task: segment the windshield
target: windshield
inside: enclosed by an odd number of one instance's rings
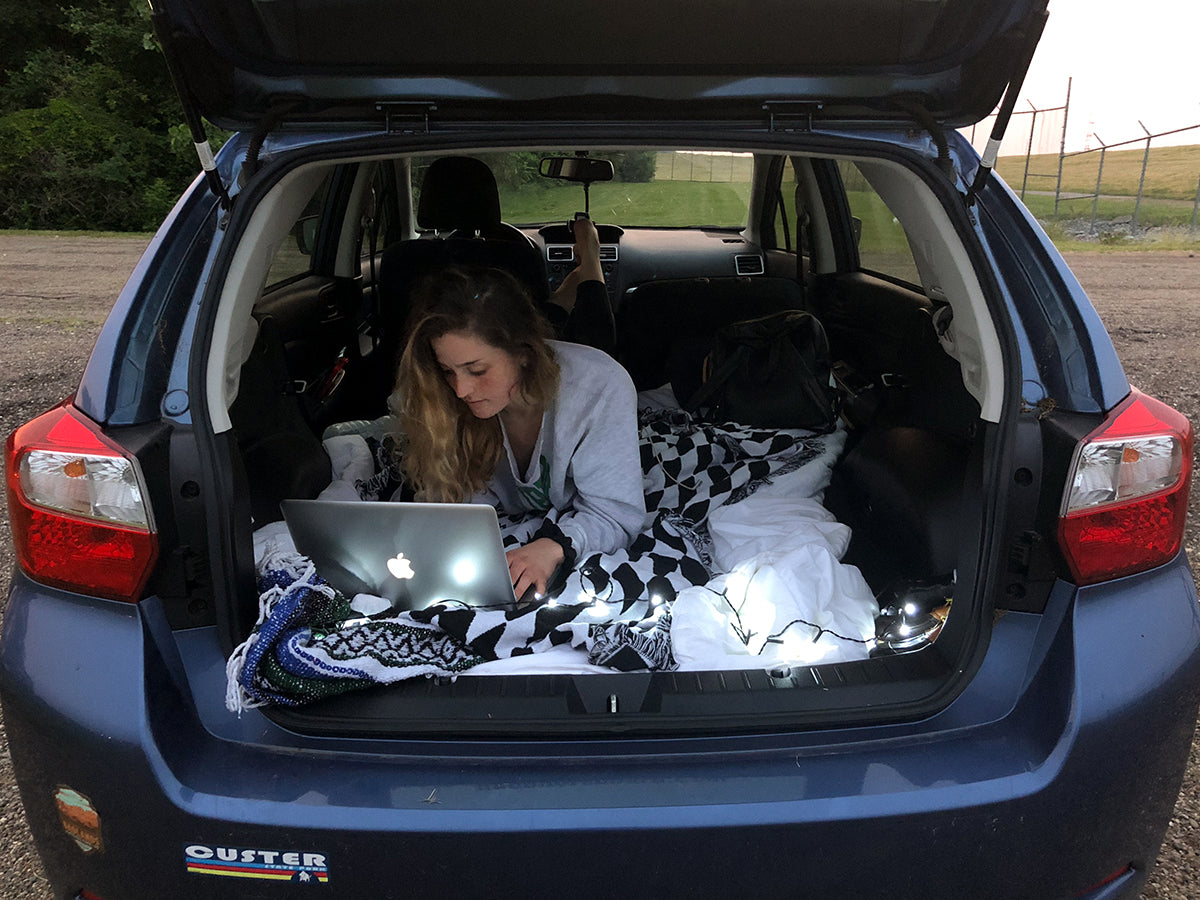
[[[593,221],[630,227],[702,227],[740,230],[746,226],[753,165],[751,153],[647,150],[597,151],[591,155],[613,161],[615,173],[614,181],[594,183],[590,188],[590,213]],[[538,167],[541,157],[571,155],[561,150],[535,151],[471,154],[487,163],[497,180],[503,220],[514,225],[527,226],[566,221],[585,207],[583,185],[539,176]],[[413,160],[413,180],[416,191],[433,157],[418,157]]]

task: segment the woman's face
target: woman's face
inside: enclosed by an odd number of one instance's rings
[[[431,346],[438,364],[451,389],[466,405],[477,418],[489,418],[498,414],[520,397],[521,367],[518,360],[505,350],[492,346],[470,332],[457,331],[448,333],[432,340]]]

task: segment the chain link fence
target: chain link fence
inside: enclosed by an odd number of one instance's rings
[[[750,183],[753,173],[753,154],[705,151],[659,151],[656,158],[655,180],[724,183]]]
[[[1196,237],[1200,215],[1200,150],[1176,146],[1180,134],[1195,133],[1195,143],[1200,144],[1200,124],[1154,133],[1139,121],[1143,135],[1109,144],[1092,131],[1084,149],[1066,152],[1067,128],[1070,117],[1070,81],[1063,106],[1038,108],[1028,101],[1029,109],[1014,111],[1002,145],[997,169],[1039,218],[1062,222],[1066,230],[1079,236],[1108,236],[1137,235],[1151,228],[1169,228]],[[978,151],[985,145],[994,121],[994,114],[965,132]]]

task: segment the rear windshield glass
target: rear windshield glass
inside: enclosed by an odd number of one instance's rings
[[[592,184],[589,189],[590,214],[597,221],[618,222],[627,227],[702,227],[740,229],[746,226],[753,164],[751,154],[691,151],[636,150],[630,151],[598,151],[590,155],[613,161],[615,180]],[[535,225],[565,221],[584,209],[585,195],[583,185],[541,177],[538,168],[541,157],[569,155],[559,151],[530,151],[472,155],[489,164],[499,188],[503,221],[516,225]],[[417,157],[413,166],[414,190],[418,191],[424,171],[434,157]]]

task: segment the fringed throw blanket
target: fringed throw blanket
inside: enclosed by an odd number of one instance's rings
[[[674,669],[670,637],[670,601],[685,588],[706,584],[714,574],[707,522],[710,513],[721,506],[743,502],[761,487],[808,464],[820,463],[826,473],[841,443],[841,434],[814,436],[807,432],[754,430],[730,423],[717,425],[699,422],[679,410],[643,412],[638,421],[647,510],[655,514],[651,524],[626,550],[581,559],[557,598],[515,611],[477,609],[450,601],[407,613],[393,614],[381,600],[377,612],[356,598],[357,609],[316,575],[311,565],[282,542],[259,554],[260,618],[252,634],[230,659],[227,705],[233,710],[270,703],[294,705],[372,684],[390,683],[419,675],[456,675],[481,662],[530,654],[567,644],[587,650],[590,663],[625,669]],[[539,522],[500,517],[507,546],[521,543]],[[825,478],[816,478],[813,492],[824,487]]]

